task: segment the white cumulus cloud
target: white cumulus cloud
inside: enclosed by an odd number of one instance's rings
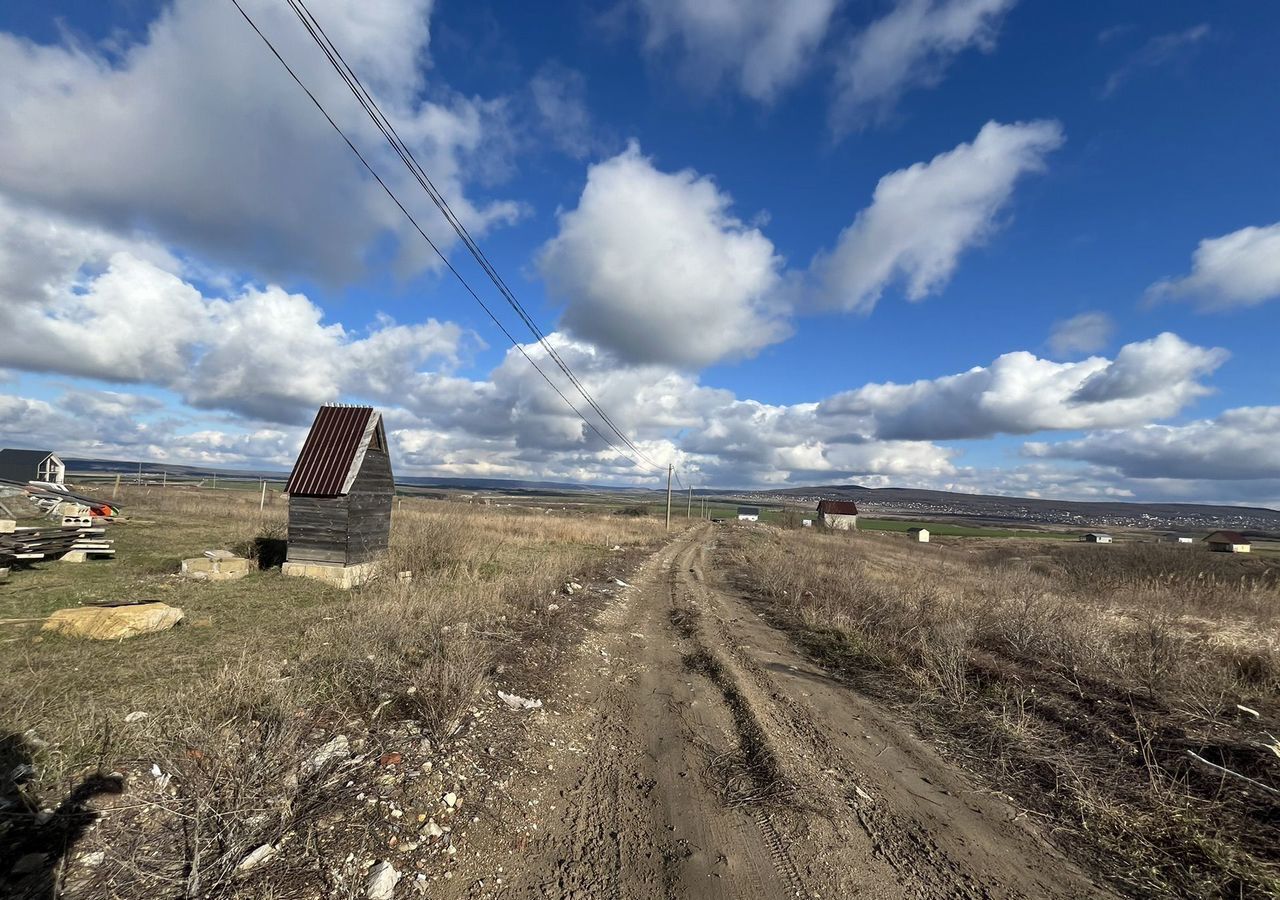
[[[599,344],[627,363],[658,362],[696,368],[726,358],[748,356],[790,334],[773,295],[780,283],[782,262],[770,240],[759,229],[748,226],[731,213],[731,198],[709,178],[688,169],[670,174],[657,169],[634,143],[620,155],[591,166],[577,208],[561,213],[558,234],[542,248],[537,262],[553,296],[565,302],[562,325],[576,335]]]
[[[801,75],[827,31],[837,0],[639,0],[647,26],[645,45],[650,52],[671,51],[679,54],[687,78],[705,87],[729,78],[746,96],[768,103]]]
[[[962,373],[905,384],[871,384],[831,397],[820,405],[819,414],[857,428],[882,440],[936,440],[982,438],[1002,434],[1025,434],[1055,430],[1081,430],[1139,424],[1170,417],[1210,391],[1200,380],[1217,369],[1228,356],[1226,350],[1194,346],[1167,332],[1147,341],[1125,345],[1113,360],[1095,356],[1078,362],[1058,363],[1021,351],[1004,354],[988,365]]]
[[[987,53],[994,48],[999,25],[1016,0],[896,0],[892,10],[852,38],[836,67],[836,98],[830,115],[833,131],[840,134],[867,122],[886,117],[906,90],[936,85],[957,55],[973,46]]]
[[[1182,299],[1194,301],[1201,310],[1218,310],[1254,306],[1280,297],[1280,222],[1264,227],[1250,226],[1219,237],[1202,240],[1193,255],[1191,272],[1185,276],[1158,282],[1149,289],[1148,296],[1153,299]]]
[[[839,237],[834,249],[817,257],[811,269],[822,304],[854,311],[870,311],[888,284],[903,280],[908,300],[919,300],[943,287],[952,276],[964,251],[986,240],[997,226],[997,216],[1007,205],[1017,182],[1026,174],[1044,170],[1046,155],[1064,142],[1061,126],[1052,120],[1012,124],[986,123],[972,143],[964,143],[929,160],[883,176],[877,185],[872,202]]]
[[[254,267],[267,277],[318,272],[334,279],[352,279],[363,271],[366,252],[389,235],[403,237],[401,265],[411,269],[435,264],[426,249],[310,102],[229,3],[177,0],[159,13],[142,38],[123,47],[80,43],[41,44],[0,32],[0,184],[10,196],[122,232],[141,224],[163,239],[226,265]],[[473,201],[466,191],[472,172],[502,144],[500,103],[454,96],[438,84],[427,101],[422,73],[429,37],[430,0],[383,0],[373,3],[327,0],[313,5],[316,15],[381,104],[461,218],[477,232],[518,215],[517,203]],[[264,0],[246,0],[246,8],[330,111],[395,185],[409,185],[409,177],[285,5]],[[434,235],[448,247],[452,234],[438,217],[421,216]]]
[[[1280,479],[1280,406],[1244,407],[1226,410],[1213,419],[1203,419],[1180,425],[1149,424],[1134,428],[1103,431],[1075,440],[1052,443],[1028,443],[1025,450],[1030,456],[1084,461],[1113,468],[1125,477],[1139,479],[1240,480]]]

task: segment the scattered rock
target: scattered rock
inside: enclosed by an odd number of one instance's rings
[[[91,867],[95,867],[102,864],[105,860],[105,851],[99,850],[86,853],[77,858],[77,862],[81,865]]]
[[[444,835],[445,831],[440,825],[436,823],[434,819],[430,819],[423,828],[423,832],[433,838],[438,838]]]
[[[237,872],[247,872],[263,864],[276,855],[277,851],[275,847],[269,844],[263,844],[252,851],[236,866]]]
[[[558,611],[560,605],[552,603],[547,606],[547,612],[553,612]]]
[[[458,798],[456,792],[448,792],[441,798],[444,805],[449,808],[452,809],[456,807],[458,803]]]
[[[525,698],[498,690],[497,693],[498,698],[510,708],[516,710],[528,710],[541,708],[543,704],[541,700]]]
[[[403,761],[402,753],[392,751],[383,754],[379,759],[379,764],[384,767],[399,765]]]
[[[309,773],[318,772],[333,763],[340,762],[350,757],[351,753],[349,739],[344,735],[338,735],[315,751],[305,764],[304,769]]]
[[[143,720],[149,717],[148,713],[141,711],[137,711],[127,714],[124,718],[124,722],[132,724]]]
[[[43,625],[42,630],[71,636],[102,640],[118,640],[171,629],[184,619],[183,610],[161,603],[144,603],[135,605],[115,607],[92,607],[72,608],[57,610]]]
[[[619,586],[624,587],[630,587],[631,585],[623,580],[618,578],[614,578],[613,583]]]
[[[371,868],[366,884],[366,895],[369,900],[393,900],[395,888],[402,876],[389,862],[380,861]]]

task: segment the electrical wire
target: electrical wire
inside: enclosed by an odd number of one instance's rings
[[[386,140],[423,189],[500,293],[549,356],[604,424],[631,452],[654,468],[660,468],[615,423],[553,346],[458,217],[371,94],[303,0],[284,0]]]
[[[383,190],[387,194],[444,264],[505,336],[564,402],[606,445],[638,467],[644,466],[612,441],[576,407],[515,338],[448,259],[342,129],[330,115],[312,92],[243,8],[238,0],[230,0],[240,14],[311,101]]]

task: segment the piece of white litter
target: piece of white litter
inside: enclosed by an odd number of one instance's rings
[[[142,720],[148,718],[149,714],[142,711],[136,711],[128,714],[124,717],[124,722],[129,723],[134,723]]]
[[[497,693],[498,698],[510,708],[516,710],[528,710],[541,708],[543,705],[542,701],[537,699],[530,699],[511,694],[498,690]]]
[[[619,586],[624,587],[630,587],[630,584],[618,578],[614,578],[613,582]]]
[[[1260,718],[1260,713],[1253,709],[1243,705],[1237,704],[1236,707],[1239,711],[1250,715],[1256,718]]]
[[[170,774],[163,773],[158,764],[153,764],[150,771],[156,783],[157,789],[164,791],[168,786],[172,777]]]

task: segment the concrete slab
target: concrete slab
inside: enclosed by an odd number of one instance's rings
[[[285,562],[282,567],[282,574],[291,577],[305,577],[320,580],[344,590],[352,588],[364,583],[374,576],[379,569],[379,563],[371,562],[348,566],[293,562]]]
[[[254,564],[250,560],[236,557],[211,559],[205,556],[182,560],[180,574],[188,578],[205,581],[228,581],[243,578],[253,570]]]

